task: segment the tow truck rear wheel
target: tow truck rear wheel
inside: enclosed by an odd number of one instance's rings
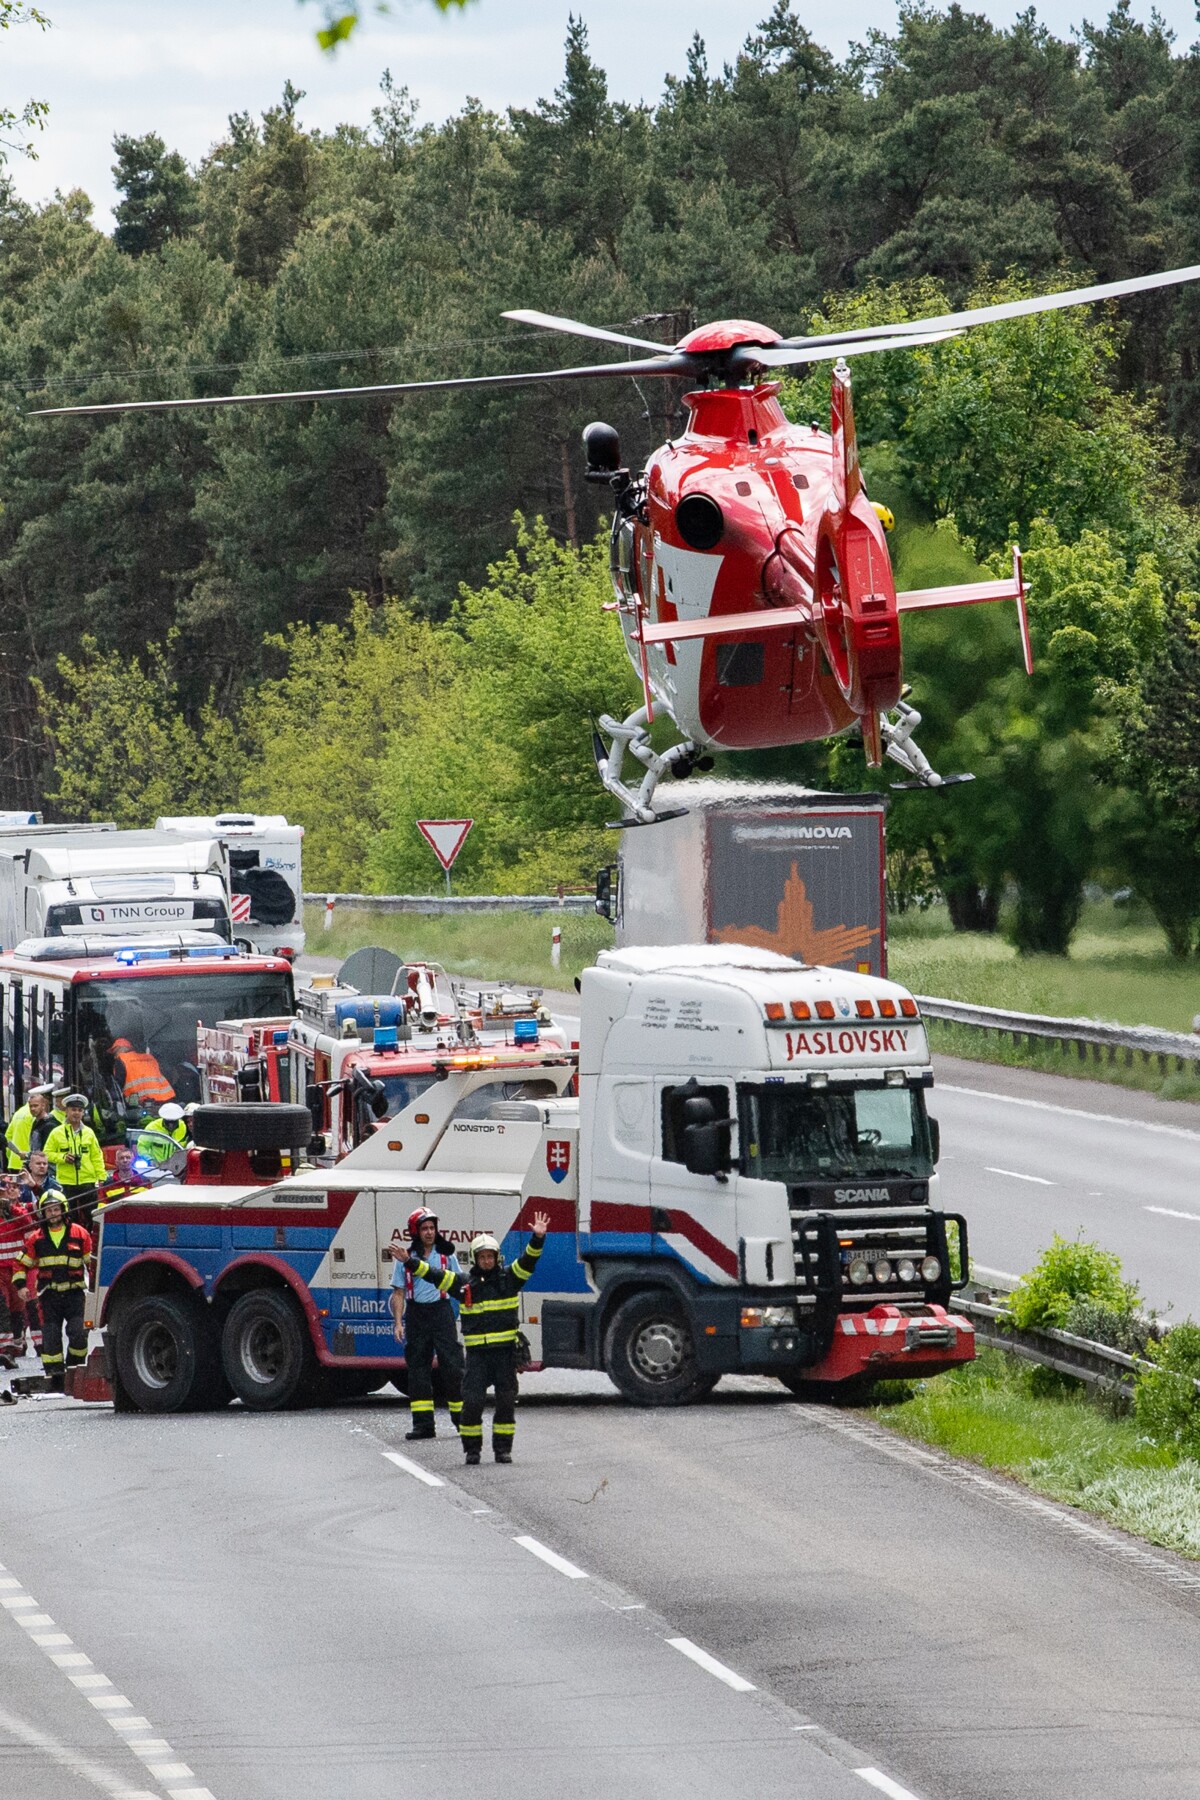
[[[121,1308],[109,1333],[113,1339],[117,1378],[132,1409],[144,1412],[165,1413],[226,1405],[232,1395],[223,1375],[215,1330],[202,1305],[189,1296],[166,1294],[145,1297]]]
[[[618,1308],[606,1332],[604,1368],[623,1395],[642,1406],[689,1404],[708,1395],[716,1385],[720,1375],[698,1371],[689,1323],[680,1305],[668,1293],[653,1293],[631,1297]]]
[[[316,1364],[310,1335],[299,1306],[290,1294],[274,1288],[258,1288],[240,1296],[231,1309],[222,1332],[221,1355],[226,1376],[235,1394],[249,1410],[272,1411],[309,1403],[316,1393]]]

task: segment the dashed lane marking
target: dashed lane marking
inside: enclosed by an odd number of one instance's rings
[[[1010,1178],[1039,1185],[1049,1186],[1058,1185],[1049,1179],[1029,1174],[998,1167],[985,1166],[985,1171]]]
[[[1142,1209],[1150,1213],[1195,1222],[1200,1222],[1200,1214],[1158,1206],[1147,1205]]]
[[[915,1796],[908,1790],[877,1769],[870,1767],[857,1768],[854,1773],[870,1785],[890,1797],[890,1800],[916,1800]]]
[[[132,1701],[115,1689],[111,1680],[96,1669],[87,1655],[74,1649],[71,1636],[54,1628],[44,1633],[37,1628],[54,1626],[54,1619],[39,1610],[33,1597],[23,1592],[3,1600],[13,1622],[28,1630],[30,1639],[82,1694],[124,1742],[124,1747],[144,1764],[146,1773],[165,1788],[170,1800],[216,1800],[208,1788],[196,1785],[194,1773],[165,1739],[156,1736],[149,1720],[134,1714]],[[0,1710],[0,1732],[35,1749],[115,1800],[161,1800],[160,1794],[132,1787],[128,1781],[58,1742],[24,1720]],[[0,1583],[21,1587],[0,1564]]]
[[[397,1452],[391,1451],[383,1451],[384,1458],[425,1485],[432,1487],[444,1487],[445,1481],[415,1462]]]
[[[521,1535],[513,1539],[517,1544],[569,1579],[580,1580],[588,1578],[586,1572],[531,1536]]]
[[[727,1667],[710,1654],[685,1637],[667,1638],[667,1643],[735,1691],[740,1692],[756,1692],[754,1684]]]

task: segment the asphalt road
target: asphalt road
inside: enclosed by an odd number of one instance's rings
[[[1152,1307],[1172,1309],[1174,1317],[1200,1316],[1200,1105],[1170,1102],[1102,1084],[943,1058],[935,1059],[936,1084],[928,1101],[942,1128],[941,1205],[966,1215],[975,1262],[1015,1274],[1029,1268],[1055,1232],[1071,1237],[1079,1233],[1118,1253]]]
[[[876,1791],[925,1800],[1182,1800],[1200,1793],[1200,1572],[895,1439],[850,1414],[799,1406],[769,1382],[732,1382],[702,1407],[657,1415],[625,1407],[595,1378],[528,1378],[513,1468],[464,1471],[455,1441],[406,1446],[407,1408],[386,1398],[322,1413],[134,1418],[57,1401],[23,1402],[0,1420],[5,1515],[1,1523],[0,1792],[17,1800],[163,1800],[398,1800],[425,1797],[758,1800],[763,1794],[837,1800]],[[717,1660],[717,1673],[675,1645],[679,1638]],[[549,1562],[519,1539],[528,1537],[568,1564]]]

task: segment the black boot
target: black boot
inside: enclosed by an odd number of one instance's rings
[[[497,1463],[504,1464],[511,1464],[513,1459],[511,1449],[496,1449],[494,1452],[494,1458]]]
[[[434,1440],[436,1436],[436,1431],[434,1427],[415,1427],[406,1433],[406,1441]]]
[[[475,1466],[480,1464],[481,1456],[479,1450],[467,1450],[465,1453],[465,1466]]]

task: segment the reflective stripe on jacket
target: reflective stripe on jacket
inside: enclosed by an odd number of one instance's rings
[[[175,1150],[187,1145],[188,1131],[185,1120],[179,1120],[172,1126],[161,1119],[152,1120],[139,1135],[136,1144],[137,1154],[152,1162],[165,1162]]]
[[[423,1278],[434,1282],[442,1292],[461,1300],[460,1323],[464,1347],[468,1350],[516,1344],[520,1320],[520,1292],[533,1274],[544,1243],[544,1237],[536,1234],[509,1268],[499,1267],[486,1274],[474,1267],[467,1282],[447,1271],[438,1274],[422,1261],[415,1272]]]
[[[36,1272],[40,1291],[64,1292],[86,1286],[87,1267],[92,1251],[92,1239],[86,1229],[77,1223],[70,1223],[61,1228],[58,1243],[54,1241],[49,1226],[43,1224],[40,1229],[28,1237],[14,1269],[13,1280],[15,1286],[24,1287],[29,1273]]]
[[[112,1045],[113,1056],[120,1061],[123,1071],[123,1090],[126,1099],[144,1107],[163,1104],[175,1099],[175,1092],[152,1053],[135,1051],[128,1039],[117,1038]]]

